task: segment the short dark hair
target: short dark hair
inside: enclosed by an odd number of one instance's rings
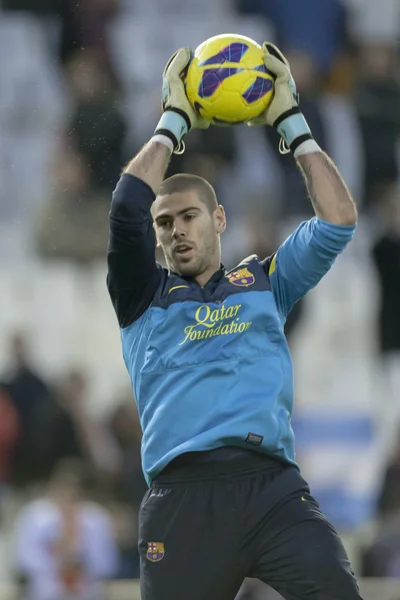
[[[212,185],[205,179],[199,176],[191,174],[176,174],[164,180],[157,195],[160,196],[183,192],[189,190],[193,190],[197,192],[199,198],[207,207],[210,213],[214,212],[218,205],[218,203],[215,191]]]

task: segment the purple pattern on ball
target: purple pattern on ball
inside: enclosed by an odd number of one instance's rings
[[[199,87],[198,93],[200,98],[206,98],[212,96],[217,89],[225,79],[233,75],[242,71],[244,69],[238,68],[225,68],[221,68],[213,69],[206,69],[203,74]]]
[[[266,66],[263,64],[254,68],[253,70],[261,72],[269,75],[274,78],[276,77],[272,72],[268,70]]]
[[[200,66],[204,66],[212,64],[221,64],[225,62],[240,62],[243,56],[248,49],[248,46],[243,43],[235,42],[224,48],[218,53],[200,64]]]
[[[245,92],[242,96],[248,104],[254,103],[266,94],[272,89],[273,85],[272,81],[269,79],[258,77],[253,83]]]

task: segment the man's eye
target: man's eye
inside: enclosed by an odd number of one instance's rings
[[[185,216],[186,220],[191,220],[195,218],[195,215],[193,214],[188,214],[186,215]]]

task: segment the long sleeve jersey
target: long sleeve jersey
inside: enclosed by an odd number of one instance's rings
[[[295,465],[294,437],[291,425],[294,391],[291,359],[283,328],[286,318],[294,303],[318,283],[353,236],[355,227],[331,224],[316,217],[301,223],[272,256],[262,259],[251,255],[229,272],[222,266],[203,287],[195,279],[183,277],[160,266],[155,259],[155,236],[150,209],[155,197],[153,191],[140,179],[125,173],[114,191],[110,214],[110,232],[107,285],[120,325],[123,356],[132,384],[142,427],[142,465],[147,481],[151,481],[171,460],[183,453],[209,450],[225,446],[252,449]]]

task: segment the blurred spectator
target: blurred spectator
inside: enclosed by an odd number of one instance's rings
[[[141,438],[142,434],[136,406],[132,397],[130,396],[129,400],[123,401],[116,407],[111,416],[109,424],[110,430],[115,439],[122,457],[122,468],[119,483],[119,499],[131,505],[137,512],[140,504],[147,489],[147,485],[144,478],[141,465]]]
[[[9,355],[11,363],[9,374],[5,376],[2,384],[9,396],[18,419],[19,436],[16,444],[11,475],[11,483],[23,485],[36,480],[40,477],[41,465],[38,459],[38,447],[41,415],[45,408],[51,405],[52,400],[48,385],[36,371],[32,365],[29,353],[28,342],[24,333],[17,332],[10,339]]]
[[[382,229],[372,248],[372,256],[378,276],[379,294],[379,304],[377,324],[378,343],[380,354],[380,384],[383,391],[378,414],[381,437],[384,442],[386,452],[392,452],[396,431],[396,425],[400,418],[400,313],[399,309],[400,291],[400,197],[396,182],[382,185],[375,199],[377,207],[377,216],[381,215]]]
[[[383,218],[383,231],[374,244],[372,254],[379,278],[380,292],[379,333],[380,351],[384,354],[393,352],[398,354],[400,361],[400,313],[399,309],[400,293],[400,196],[396,182],[385,185],[375,199],[379,205]]]
[[[121,470],[114,486],[116,502],[113,503],[112,508],[117,534],[117,539],[121,556],[118,578],[124,579],[129,578],[138,578],[140,561],[138,550],[138,533],[137,528],[139,507],[148,488],[142,472],[141,459],[141,440],[142,434],[136,405],[130,393],[128,397],[121,400],[110,416],[109,429],[115,440],[121,456]]]
[[[14,454],[15,449],[18,442],[19,430],[19,423],[18,414],[9,395],[4,388],[0,387],[0,486],[9,481],[12,473]]]
[[[230,15],[231,11],[231,0],[204,0],[200,3],[196,0],[120,0],[120,2],[126,12],[130,11],[136,16],[140,18],[151,18],[156,19],[157,17],[161,20],[163,16],[177,15],[187,17],[204,17],[204,15],[210,18],[221,16],[226,17]]]
[[[98,421],[90,416],[87,411],[87,380],[85,374],[77,369],[68,373],[56,390],[55,400],[42,415],[41,425],[47,436],[41,436],[38,445],[38,452],[44,473],[48,476],[60,460],[74,457],[81,460],[98,484],[102,482],[106,484],[110,478],[113,480],[119,470],[119,455],[111,439]]]
[[[107,39],[106,30],[109,19],[115,14],[120,0],[82,0],[78,2],[71,0],[31,0],[3,0],[2,5],[5,10],[29,12],[40,18],[45,22],[49,18],[55,19],[60,29],[60,56],[63,61],[67,61],[73,52],[80,48],[94,47],[106,53],[107,49],[106,43]]]
[[[131,505],[121,502],[112,502],[109,507],[113,517],[115,536],[119,552],[119,563],[118,570],[116,574],[116,579],[139,579],[140,571],[140,558],[138,548],[138,515]]]
[[[3,9],[7,10],[11,10],[32,12],[39,15],[53,14],[57,14],[58,10],[61,5],[67,5],[71,3],[67,2],[54,2],[54,0],[36,0],[34,4],[29,0],[2,0],[2,5]]]
[[[72,56],[66,67],[66,74],[74,104],[73,114],[68,127],[71,151],[77,151],[83,156],[89,167],[92,185],[96,188],[111,192],[114,188],[120,174],[125,159],[124,152],[124,146],[127,129],[124,117],[118,107],[118,91],[107,61],[103,54],[93,49],[84,49]]]
[[[362,563],[362,576],[367,577],[381,577],[379,578],[393,577],[400,578],[400,514],[398,513],[383,524],[372,544],[365,550]]]
[[[345,30],[345,11],[341,0],[304,0],[300,2],[296,0],[250,0],[236,0],[238,9],[245,14],[257,13],[264,16],[275,25],[277,36],[277,43],[289,51],[301,51],[308,54],[321,72],[329,72],[344,36]]]
[[[63,60],[67,59],[71,53],[82,46],[83,40],[80,34],[76,12],[74,9],[77,4],[71,0],[35,0],[33,3],[32,0],[2,0],[2,6],[5,11],[19,11],[29,13],[41,18],[45,23],[47,18],[56,19],[58,28],[54,26],[54,22],[49,22],[48,34],[52,37],[59,27],[59,52],[58,56]]]
[[[101,51],[107,56],[108,47],[107,46],[107,27],[110,20],[118,11],[119,0],[84,0],[74,5],[74,9],[81,46],[85,48],[95,48]]]
[[[397,65],[397,55],[396,48],[390,45],[366,44],[359,48],[357,70],[358,78],[356,82],[355,99],[363,142],[366,198],[365,202],[367,206],[374,203],[377,192],[377,187],[387,181],[395,181],[398,176],[397,153],[397,141],[400,128],[400,86],[395,76]]]
[[[400,515],[400,429],[399,427],[397,442],[394,452],[386,468],[384,476],[383,483],[378,503],[378,510],[379,516],[385,519],[392,517],[396,513]]]
[[[110,198],[108,192],[101,192],[92,186],[91,174],[84,158],[77,152],[69,151],[59,157],[55,169],[55,178],[53,192],[48,201],[44,203],[38,216],[37,233],[37,245],[39,254],[48,259],[69,259],[79,264],[84,265],[105,256],[108,236],[108,215]]]
[[[110,515],[98,504],[89,501],[85,488],[85,474],[81,464],[72,462],[62,462],[56,469],[50,481],[47,495],[26,505],[16,522],[14,538],[15,549],[14,558],[14,572],[21,585],[22,597],[27,600],[101,600],[106,597],[102,584],[106,580],[114,576],[118,567],[118,555]]]

